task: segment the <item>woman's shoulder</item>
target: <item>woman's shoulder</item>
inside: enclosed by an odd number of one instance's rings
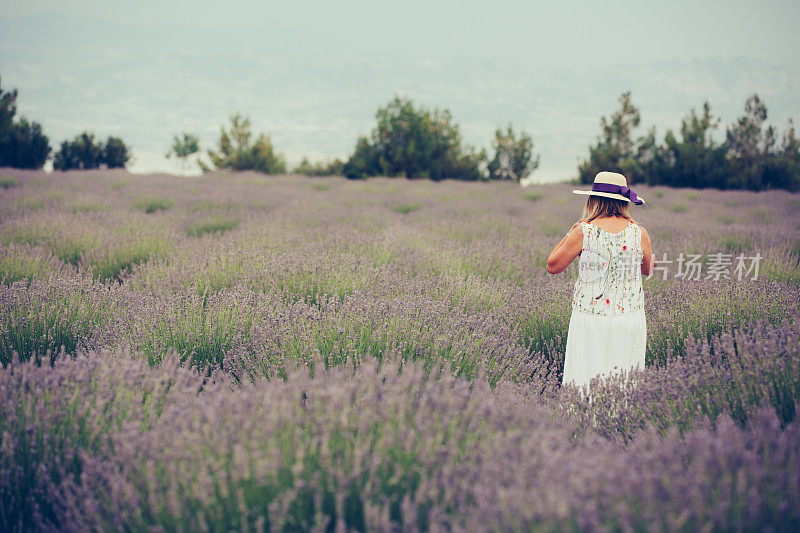
[[[576,230],[577,230],[578,233],[582,233],[583,230],[585,226],[585,221],[581,219],[580,219],[572,225],[568,231],[568,233],[570,233]]]
[[[639,229],[643,232],[647,232],[646,231],[645,227],[633,219],[632,218],[628,220],[629,226],[634,227]]]
[[[643,225],[633,222],[642,243],[650,243],[650,238],[646,229]]]

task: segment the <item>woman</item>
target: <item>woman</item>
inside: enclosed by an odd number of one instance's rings
[[[575,224],[547,258],[547,272],[554,274],[562,272],[580,254],[579,268],[572,299],[572,310],[567,339],[563,383],[573,382],[577,387],[588,383],[592,377],[609,373],[617,369],[645,368],[646,324],[641,277],[650,273],[655,264],[651,242],[647,231],[632,219],[628,210],[630,202],[641,206],[645,201],[628,188],[626,178],[621,174],[610,172],[598,172],[591,191],[574,190],[573,193],[588,195],[581,220]]]

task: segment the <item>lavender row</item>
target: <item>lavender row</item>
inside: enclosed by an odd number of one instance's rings
[[[220,366],[247,378],[279,376],[286,363],[299,363],[320,355],[327,364],[351,363],[395,350],[411,358],[452,361],[466,375],[473,375],[478,365],[489,365],[493,383],[502,377],[525,381],[525,368],[549,362],[560,373],[569,314],[569,286],[561,280],[549,279],[523,289],[508,283],[454,275],[413,277],[386,266],[375,267],[359,260],[306,255],[271,258],[270,268],[262,272],[247,270],[267,263],[263,258],[248,258],[242,279],[227,280],[213,290],[206,284],[201,292],[196,284],[158,292],[130,283],[121,285],[100,283],[87,274],[46,277],[0,286],[0,360],[6,365],[15,351],[21,359],[40,358],[48,350],[55,354],[63,344],[69,354],[81,347],[128,348],[145,353],[154,364],[174,349],[197,364]],[[684,355],[691,339],[710,339],[759,322],[778,323],[797,320],[798,291],[786,283],[758,281],[739,284],[733,292],[727,283],[671,284],[646,300],[649,329],[647,366],[659,366]],[[200,267],[199,275],[212,275],[214,270]]]
[[[356,183],[338,179],[312,179],[297,177],[264,177],[256,174],[210,175],[190,180],[164,176],[132,176],[123,172],[104,171],[72,173],[56,177],[42,173],[15,171],[15,187],[0,191],[0,242],[37,245],[66,263],[91,269],[98,279],[116,279],[154,258],[169,260],[200,251],[223,236],[239,236],[239,242],[284,253],[325,250],[329,253],[350,252],[379,262],[395,264],[416,275],[456,271],[524,284],[541,278],[545,255],[577,218],[580,208],[568,185],[549,185],[530,190],[505,184],[430,183],[384,180]],[[796,196],[772,192],[760,193],[670,190],[656,187],[643,191],[653,198],[652,207],[638,210],[634,215],[651,231],[656,253],[678,258],[679,254],[762,254],[761,275],[798,282],[798,227],[800,212]]]
[[[0,345],[6,366],[14,356],[52,364],[60,348],[71,354],[106,348],[133,350],[154,366],[173,353],[207,372],[221,368],[243,386],[255,380],[285,378],[287,369],[299,365],[311,373],[339,366],[355,369],[368,362],[382,359],[421,360],[427,369],[443,363],[457,375],[468,378],[484,374],[492,387],[507,380],[549,397],[559,389],[567,314],[536,315],[534,298],[513,300],[510,309],[529,309],[531,313],[519,317],[504,309],[477,310],[425,296],[424,284],[415,294],[407,286],[391,297],[359,292],[345,298],[321,297],[312,301],[296,300],[294,292],[256,292],[242,284],[202,297],[191,289],[181,293],[155,296],[98,283],[89,276],[78,278],[39,280],[0,288]],[[573,413],[594,423],[599,433],[626,441],[649,421],[662,429],[690,427],[701,414],[713,419],[723,412],[744,424],[753,405],[771,404],[783,424],[794,419],[793,402],[800,397],[797,316],[777,312],[780,306],[791,307],[792,300],[757,300],[744,303],[725,299],[709,290],[702,308],[700,302],[684,311],[659,313],[660,309],[678,308],[678,302],[664,302],[652,308],[650,349],[667,348],[664,364],[650,364],[633,383],[616,382],[602,391],[599,406],[612,406],[597,419],[596,410],[575,395],[567,404],[583,406]],[[629,392],[651,391],[631,405]],[[692,313],[705,308],[698,321]],[[776,309],[770,318],[769,304]]]
[[[75,358],[57,358],[53,367],[18,362],[0,373],[0,502],[1,529],[120,530],[270,530],[274,529],[447,530],[570,529],[593,530],[787,530],[800,521],[800,426],[796,420],[783,424],[772,407],[752,408],[745,426],[727,414],[702,418],[683,434],[647,423],[627,443],[605,438],[559,407],[572,404],[568,397],[547,397],[505,381],[492,391],[486,379],[464,380],[448,370],[398,358],[366,361],[356,370],[338,366],[309,377],[306,367],[289,372],[286,379],[235,385],[224,372],[208,375],[180,365],[177,357],[167,358],[156,368],[124,352],[93,353]],[[665,368],[677,379],[682,372]]]

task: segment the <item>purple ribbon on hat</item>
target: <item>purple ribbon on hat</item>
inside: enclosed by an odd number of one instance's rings
[[[627,198],[636,205],[642,205],[644,202],[638,198],[635,192],[628,187],[613,184],[598,182],[600,183],[594,183],[592,189],[593,192],[599,192],[619,194]]]

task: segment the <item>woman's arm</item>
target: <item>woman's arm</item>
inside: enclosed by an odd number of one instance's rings
[[[650,275],[652,268],[656,265],[655,256],[652,249],[652,244],[649,235],[644,227],[641,227],[642,231],[642,247],[643,257],[641,267],[641,273],[644,275]]]
[[[555,245],[554,251],[556,250],[563,245],[563,244],[567,239],[569,235],[572,230],[580,225],[580,223],[576,222],[570,229],[556,246]]]
[[[548,257],[546,269],[548,273],[555,274],[563,272],[572,261],[580,254],[583,243],[583,234],[579,223],[575,223],[562,240],[556,246]]]

